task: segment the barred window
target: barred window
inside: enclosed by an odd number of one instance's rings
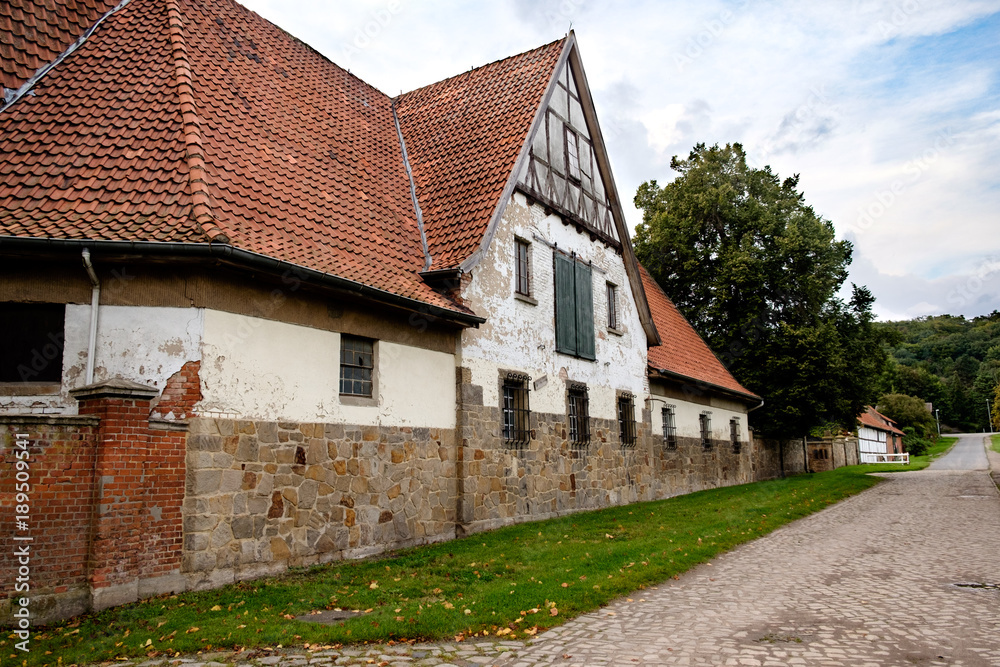
[[[569,386],[568,397],[568,410],[569,438],[574,447],[583,447],[589,444],[590,439],[589,420],[589,399],[586,385],[574,384]]]
[[[702,446],[706,449],[712,448],[711,433],[711,413],[703,413],[699,415],[701,438]]]
[[[340,394],[350,396],[373,397],[374,346],[374,341],[370,339],[347,335],[341,335],[340,381]]]
[[[673,449],[677,446],[676,434],[675,409],[673,406],[662,407],[663,436],[664,441],[668,448]]]
[[[509,373],[502,383],[502,432],[505,443],[511,446],[522,447],[530,443],[530,414],[527,383],[530,379],[528,376],[514,373]]]
[[[634,410],[634,396],[629,393],[622,393],[618,399],[618,417],[620,437],[621,443],[623,447],[634,447],[636,443],[636,428]]]
[[[730,421],[730,438],[733,450],[733,452],[738,454],[741,450],[739,418],[732,418]]]
[[[516,239],[516,264],[517,276],[516,293],[529,297],[531,293],[530,286],[529,261],[530,243],[521,239]]]

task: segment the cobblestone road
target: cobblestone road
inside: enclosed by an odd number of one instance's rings
[[[539,636],[526,646],[517,642],[356,648],[344,651],[236,657],[236,665],[307,665],[497,665],[502,667],[628,665],[849,665],[853,667],[892,665],[1000,665],[1000,495],[985,471],[923,471],[892,474],[879,486],[744,546],[663,585],[646,590]],[[191,666],[221,667],[202,658],[182,661]]]

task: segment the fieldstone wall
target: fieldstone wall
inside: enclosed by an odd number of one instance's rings
[[[394,548],[455,537],[457,491],[454,431],[438,429],[196,418],[190,421],[187,460],[187,495],[184,502],[184,541],[182,570],[188,578],[188,588],[209,588],[231,581],[277,573],[291,566],[307,565],[347,557],[359,557]]]
[[[660,435],[652,436],[649,410],[643,410],[637,425],[637,441],[634,447],[622,447],[617,420],[590,419],[591,444],[579,448],[569,441],[565,414],[530,413],[531,443],[517,449],[502,441],[500,407],[482,405],[482,388],[471,384],[469,371],[461,367],[458,371],[459,392],[458,431],[459,532],[471,533],[517,522],[543,519],[561,514],[668,497],[704,489],[749,482],[753,477],[749,442],[734,448],[729,441],[715,440],[709,448],[703,447],[700,439],[680,438],[675,447],[667,447]]]

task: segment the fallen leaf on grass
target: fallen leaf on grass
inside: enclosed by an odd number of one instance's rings
[[[196,627],[191,627],[184,633],[186,634],[195,633],[193,632],[198,632],[200,628]]]
[[[550,614],[551,616],[555,616],[559,613],[557,608],[556,607],[552,607],[550,610]]]
[[[211,607],[210,611],[220,611],[222,610],[221,606],[217,604],[212,607]]]

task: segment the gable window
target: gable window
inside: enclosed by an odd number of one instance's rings
[[[587,386],[582,384],[571,384],[568,391],[568,413],[569,439],[574,447],[583,447],[590,443],[589,419],[589,399]]]
[[[618,398],[618,417],[621,446],[630,448],[635,446],[636,442],[636,429],[634,409],[634,396],[630,393],[621,393]]]
[[[711,434],[711,413],[707,412],[699,414],[699,419],[701,439],[702,448],[709,449],[712,447]]]
[[[613,329],[618,329],[617,295],[616,285],[607,282],[606,287],[607,311],[608,314],[607,323],[608,328]]]
[[[569,178],[577,182],[581,181],[581,175],[579,153],[579,134],[568,125],[564,125],[565,139],[565,151],[566,173]]]
[[[0,328],[0,382],[24,384],[37,383],[62,383],[65,311],[65,304],[42,304],[2,303],[0,307],[3,324]]]
[[[529,264],[530,245],[527,241],[518,238],[515,243],[516,253],[516,287],[515,292],[520,295],[527,296],[531,295],[530,273]]]
[[[595,344],[593,294],[591,266],[556,250],[554,254],[555,293],[556,351],[590,360],[595,360]]]
[[[739,417],[730,419],[730,438],[733,452],[738,454],[741,450]]]
[[[508,373],[502,383],[502,436],[506,445],[520,448],[530,443],[530,411],[528,399],[528,376],[516,373]]]
[[[341,339],[340,372],[340,394],[344,396],[351,396],[373,398],[374,350],[374,341],[371,339],[342,334]]]
[[[662,407],[661,415],[662,419],[664,441],[668,449],[675,449],[677,445],[676,433],[675,410],[673,406]]]

